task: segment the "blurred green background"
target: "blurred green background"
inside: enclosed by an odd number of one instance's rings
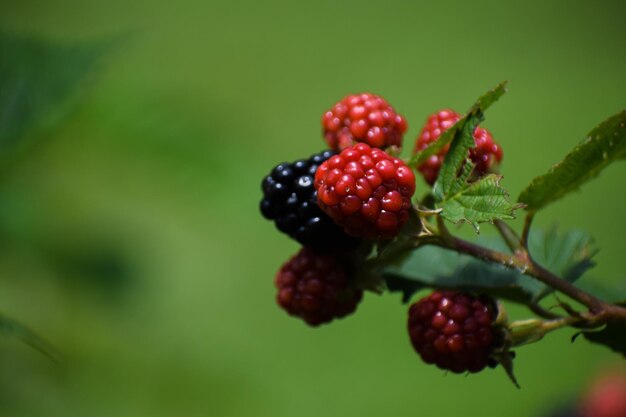
[[[0,170],[0,311],[30,326],[57,347],[66,358],[60,366],[12,339],[0,339],[0,416],[381,416],[540,416],[548,408],[575,395],[600,366],[625,366],[605,348],[568,340],[574,331],[563,330],[519,351],[515,366],[522,389],[517,390],[500,369],[466,377],[449,375],[423,364],[411,349],[405,330],[406,309],[397,295],[367,295],[355,316],[315,330],[286,315],[274,305],[273,273],[298,248],[259,216],[260,180],[276,163],[304,157],[323,148],[319,124],[320,114],[347,93],[369,91],[382,95],[410,121],[406,142],[411,143],[428,114],[445,106],[465,111],[476,97],[502,80],[510,80],[509,93],[488,112],[485,124],[504,147],[503,183],[515,198],[528,181],[556,162],[596,124],[626,106],[626,8],[621,1],[448,2],[372,1],[152,1],[0,1],[0,24],[4,36],[24,35],[75,52],[101,50],[95,65],[61,56],[58,63],[88,70],[86,78],[65,73],[76,93],[46,109],[44,121],[23,135],[24,144],[11,144]],[[589,229],[601,247],[593,277],[616,285],[624,284],[624,164],[616,164],[582,190],[539,214],[536,225]],[[13,80],[28,91],[28,78],[19,75],[33,70],[47,84],[48,66],[20,68]],[[24,51],[1,44],[4,73]],[[513,318],[526,318],[526,310],[512,307]]]

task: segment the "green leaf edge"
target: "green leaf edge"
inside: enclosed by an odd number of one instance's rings
[[[533,179],[529,185],[520,193],[518,201],[525,203],[527,212],[534,213],[551,203],[563,197],[569,193],[578,190],[581,185],[599,175],[601,171],[615,160],[626,158],[626,147],[619,153],[615,154],[613,159],[608,157],[610,150],[615,148],[613,141],[601,131],[613,127],[609,132],[613,132],[615,141],[626,140],[626,108],[620,112],[610,117],[601,123],[588,134],[586,138],[567,154],[563,160],[551,167],[547,173]],[[600,163],[591,169],[572,169],[577,165],[576,158],[580,155],[585,155],[596,146],[600,146],[608,140],[608,149],[603,150],[605,156]],[[556,183],[561,177],[562,173],[569,170],[580,172],[578,176],[570,180],[568,184],[564,185]],[[547,188],[554,192],[547,193],[541,198],[536,198],[542,188]],[[622,129],[622,135],[618,134],[617,129]]]

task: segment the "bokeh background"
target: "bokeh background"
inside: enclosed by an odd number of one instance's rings
[[[2,0],[0,4],[0,73],[11,81],[1,84],[3,149],[0,172],[0,311],[28,325],[58,348],[64,358],[60,366],[11,338],[0,339],[0,416],[410,416],[536,416],[576,395],[600,366],[625,367],[608,349],[569,339],[573,331],[563,330],[519,351],[515,366],[522,390],[515,389],[500,369],[466,377],[447,374],[423,364],[410,347],[405,330],[406,309],[397,295],[367,295],[354,317],[312,330],[274,306],[273,273],[298,248],[259,216],[260,180],[277,162],[302,158],[323,148],[319,122],[322,112],[347,93],[369,91],[385,96],[410,122],[406,141],[411,144],[427,114],[446,106],[465,111],[481,93],[507,78],[510,92],[489,110],[485,124],[504,148],[503,183],[515,198],[531,178],[546,171],[599,122],[626,106],[626,8],[621,1],[436,2],[392,1],[152,1]],[[589,229],[600,247],[597,267],[582,282],[623,286],[625,164],[616,164],[583,189],[539,214],[536,225]],[[38,110],[23,132],[7,128],[15,118],[8,91]],[[513,318],[526,318],[526,310],[512,307]]]

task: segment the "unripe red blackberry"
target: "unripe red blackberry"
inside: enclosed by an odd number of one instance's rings
[[[334,150],[341,150],[360,142],[366,143],[372,147],[381,148],[392,146],[401,147],[403,135],[407,129],[406,120],[393,109],[382,97],[369,93],[363,93],[354,95],[348,95],[336,104],[322,116],[322,124],[324,137],[329,147]]]
[[[478,126],[473,133],[475,148],[469,149],[469,157],[476,165],[475,171],[479,175],[483,175],[489,172],[493,166],[501,162],[503,155],[502,148],[494,141],[492,136],[489,131]],[[442,133],[455,124],[462,117],[457,113],[450,109],[445,109],[429,116],[416,141],[414,153],[424,150],[429,145],[440,137]],[[433,186],[435,182],[449,148],[448,144],[437,154],[432,156],[417,168],[422,174],[426,182]]]
[[[360,237],[389,239],[395,236],[408,219],[411,206],[411,197],[415,190],[415,175],[400,159],[391,156],[380,149],[372,148],[363,142],[342,151],[339,155],[335,155],[320,165],[315,175],[315,184],[318,194],[318,203],[322,210],[327,214],[350,235]]]
[[[317,326],[348,315],[354,312],[363,295],[363,291],[355,287],[352,278],[352,269],[345,259],[337,255],[323,254],[316,253],[312,248],[305,247],[280,268],[274,281],[278,290],[277,299],[278,304],[291,315],[299,317],[312,326]]]
[[[492,364],[491,355],[500,343],[501,336],[493,325],[497,315],[495,304],[491,299],[477,297],[470,294],[453,291],[435,291],[430,295],[413,304],[409,310],[408,328],[411,341],[414,348],[425,362],[456,373],[468,372],[479,372],[487,366]]]
[[[264,217],[275,222],[277,228],[303,245],[312,246],[319,250],[333,250],[339,248],[351,248],[356,246],[358,240],[349,236],[329,217],[319,208],[317,201],[317,192],[314,186],[314,175],[320,164],[336,153],[332,151],[325,151],[313,155],[305,160],[299,160],[292,163],[282,163],[276,166],[262,182],[263,198],[260,205],[260,209]]]

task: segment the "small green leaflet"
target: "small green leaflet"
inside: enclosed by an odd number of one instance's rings
[[[455,223],[465,221],[472,224],[477,233],[479,230],[478,222],[491,222],[495,219],[514,219],[513,210],[520,205],[511,204],[508,198],[508,194],[505,189],[499,186],[500,176],[491,174],[471,183],[459,183],[463,176],[459,177],[449,195],[442,200],[436,203],[436,207],[442,209],[441,216],[448,221]],[[469,162],[464,167],[470,167]]]
[[[560,162],[552,167],[546,174],[533,179],[529,186],[521,192],[518,200],[526,204],[526,209],[530,212],[535,212],[571,192],[576,190],[587,181],[595,177],[606,167],[614,161],[626,158],[626,110],[623,110],[600,124],[588,134],[587,138],[580,143]]]
[[[33,131],[49,128],[63,119],[68,113],[70,106],[68,100],[76,94],[102,55],[109,48],[110,43],[79,45],[52,44],[35,38],[20,37],[0,31],[0,152],[18,144],[25,136]]]
[[[459,192],[465,185],[471,174],[473,167],[471,163],[468,159],[468,151],[475,146],[473,135],[474,130],[483,119],[482,112],[467,118],[465,123],[455,136],[447,153],[435,184],[433,188],[433,193],[436,202],[442,201],[451,194]]]
[[[427,287],[437,287],[476,290],[521,303],[536,302],[553,292],[548,287],[531,277],[524,275],[522,271],[510,269],[502,265],[487,263],[477,259],[435,246],[425,246],[413,251],[403,263],[386,268],[383,275],[389,290],[403,292],[405,301],[409,299],[413,293]],[[593,245],[593,240],[587,233],[577,230],[572,230],[558,233],[554,228],[547,232],[535,231],[529,238],[530,251],[541,261],[543,266],[552,272],[573,282],[580,278],[587,270],[595,265],[590,259],[598,252]],[[506,252],[507,248],[500,240],[492,238],[479,239],[479,243],[494,250]]]
[[[432,143],[422,151],[413,156],[409,162],[409,164],[414,166],[419,165],[427,160],[430,156],[438,154],[445,146],[451,142],[457,133],[464,126],[465,122],[470,115],[475,114],[479,112],[483,112],[502,96],[506,91],[506,87],[507,81],[503,81],[495,87],[480,97],[472,107],[466,116],[462,118],[454,125],[440,136],[438,140]]]

